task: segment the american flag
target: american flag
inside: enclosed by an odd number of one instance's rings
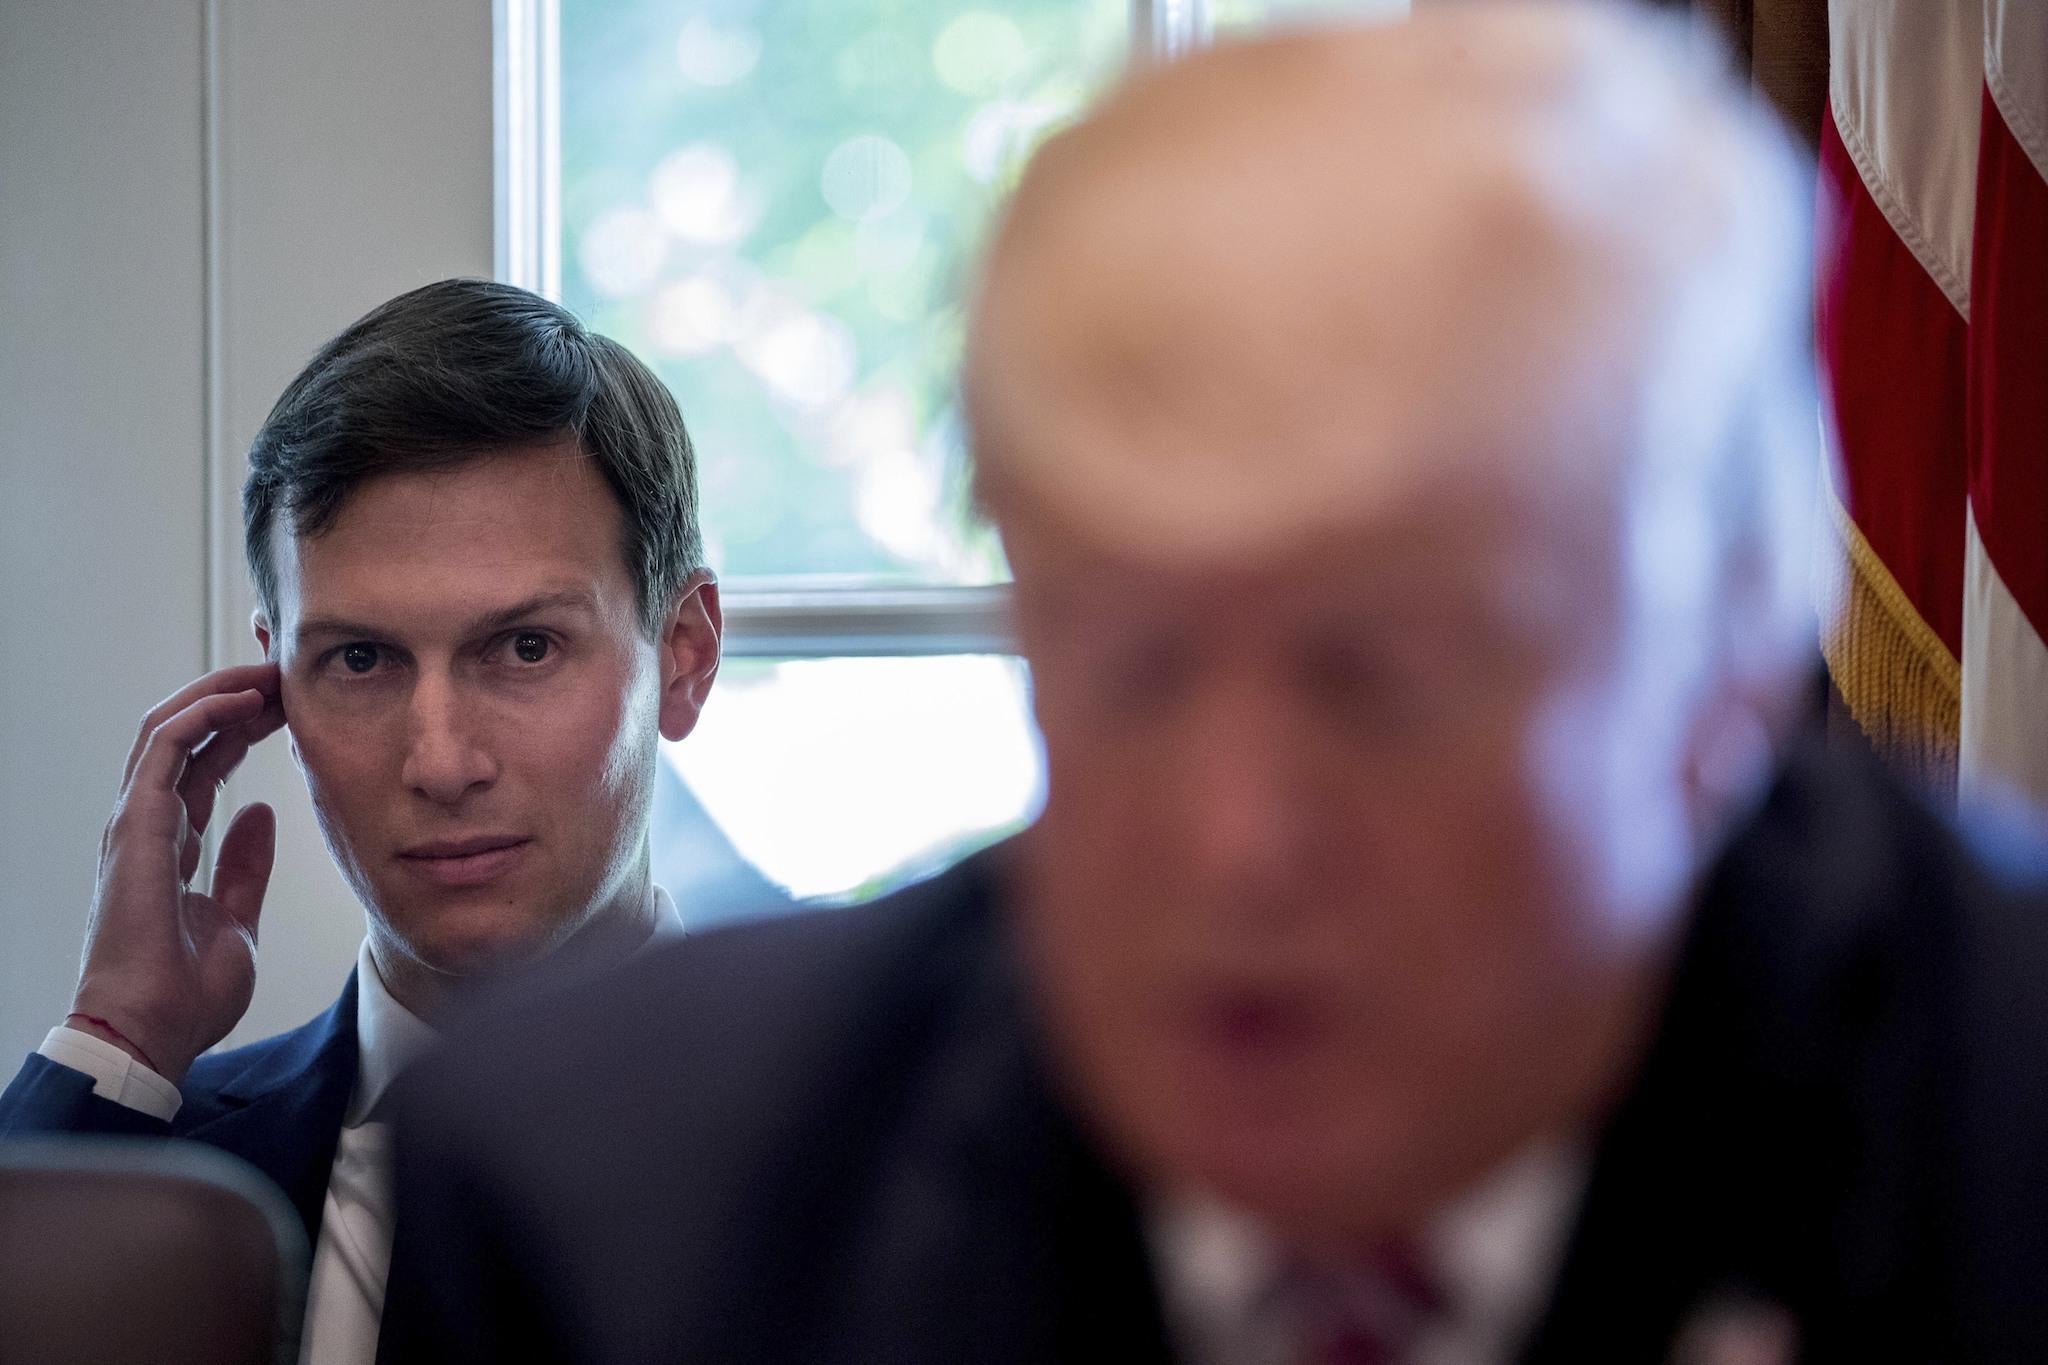
[[[1946,789],[2014,792],[2048,809],[2048,329],[2048,0],[1830,0],[1828,113],[1821,130],[1820,175],[1835,204],[1834,256],[1820,304],[1820,338],[1833,378],[1832,430],[1841,460],[1835,493],[1850,572],[1825,652],[1847,708],[1880,749]]]

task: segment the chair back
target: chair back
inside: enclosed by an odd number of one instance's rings
[[[19,1365],[295,1365],[308,1262],[303,1227],[276,1187],[244,1162],[198,1143],[65,1136],[0,1142],[0,1360]]]

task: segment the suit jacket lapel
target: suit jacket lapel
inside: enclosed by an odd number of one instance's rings
[[[323,1014],[284,1038],[219,1088],[217,1100],[223,1110],[178,1133],[246,1159],[281,1188],[306,1225],[309,1249],[317,1247],[326,1191],[342,1125],[357,1074],[356,979],[353,971],[339,999]]]

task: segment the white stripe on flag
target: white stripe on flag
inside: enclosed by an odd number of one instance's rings
[[[2048,178],[2048,4],[2040,0],[1990,0],[1985,14],[1985,75],[1993,96],[2013,136],[2044,180]]]
[[[1965,664],[1962,672],[1960,794],[1966,801],[2005,801],[2016,796],[2048,813],[2048,650],[2014,600],[1981,543],[1973,511],[1968,516],[1963,627]]]
[[[2048,649],[2033,623],[2044,620],[2039,583],[2019,580],[2028,605],[2024,610],[1982,541],[1974,503],[1967,522],[1959,795],[1969,801],[2017,796],[2048,813]],[[1988,0],[1984,14],[1984,73],[1994,109],[1986,117],[2001,120],[2037,177],[2048,181],[2048,22],[2048,5],[2036,0]],[[1992,524],[1993,539],[2007,553],[2048,530],[2037,523],[2041,466],[2048,458],[2048,438],[2024,415],[2030,410],[2020,390],[2009,384],[1987,391],[1980,401],[2009,407],[1994,427],[1999,444],[1988,452],[1991,488],[2004,490],[1986,504],[1987,515],[2007,519]],[[2002,310],[2039,308],[2042,272],[1987,260],[1984,266],[2002,265],[1993,283],[1976,282],[1997,292]],[[2038,221],[2040,185],[2008,184],[1999,201],[2021,221]],[[2048,357],[2004,356],[1999,364],[2017,361],[2020,373]],[[1994,151],[2005,144],[1994,126],[1979,141]],[[2030,170],[2003,162],[2008,172],[2025,180]],[[2021,238],[2018,251],[2048,247]]]
[[[1981,0],[1830,0],[1830,100],[1838,132],[1878,207],[1963,316],[1967,319],[1979,119],[1984,77],[1984,13]]]

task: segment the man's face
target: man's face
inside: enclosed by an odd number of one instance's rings
[[[621,556],[622,515],[593,462],[568,444],[494,454],[448,472],[382,475],[353,492],[333,526],[314,538],[275,534],[279,619],[265,643],[279,664],[290,736],[330,852],[370,915],[373,938],[433,970],[456,975],[528,961],[552,949],[617,898],[637,893],[644,873],[645,837],[658,737],[664,728],[686,732],[695,710],[668,683],[674,660],[639,627],[634,583]]]
[[[1626,666],[1621,587],[1596,524],[1565,535],[1505,492],[1474,488],[1395,499],[1348,533],[1250,560],[1173,567],[1113,559],[1029,510],[998,511],[1016,575],[1018,620],[1049,763],[1046,812],[1029,838],[1023,936],[1055,1040],[1084,1105],[1148,1184],[1218,1195],[1299,1238],[1342,1240],[1408,1225],[1564,1116],[1596,1110],[1646,1025],[1684,876],[1685,813],[1666,718]]]

